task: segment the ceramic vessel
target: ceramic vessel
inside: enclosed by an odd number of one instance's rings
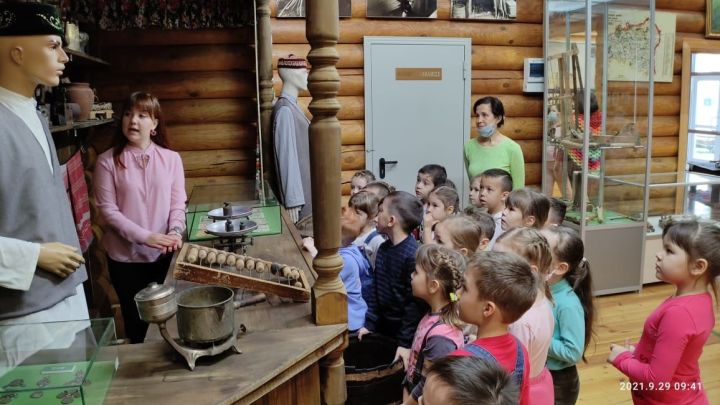
[[[90,115],[95,97],[93,90],[89,87],[89,83],[69,83],[65,85],[67,92],[67,96],[72,103],[77,103],[80,107],[80,114],[76,121],[85,121],[90,119]]]

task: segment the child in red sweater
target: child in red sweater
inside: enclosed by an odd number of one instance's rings
[[[508,333],[508,326],[519,319],[534,303],[537,291],[536,280],[528,263],[522,258],[512,253],[492,252],[481,252],[473,255],[469,260],[459,293],[459,313],[461,320],[477,326],[478,332],[477,339],[451,355],[482,357],[496,362],[509,372],[520,388],[520,405],[529,405],[529,357],[526,349],[515,337]]]
[[[664,301],[646,320],[641,338],[636,347],[630,346],[612,345],[608,361],[631,379],[627,386],[631,390],[633,402],[637,404],[687,404],[700,405],[709,403],[700,378],[699,358],[715,324],[712,299],[707,286],[712,288],[717,297],[717,278],[720,274],[720,228],[716,224],[700,223],[694,220],[670,222],[663,230],[663,249],[656,254],[656,278],[675,285],[677,289],[675,295]]]

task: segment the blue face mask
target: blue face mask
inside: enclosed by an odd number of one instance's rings
[[[558,112],[556,111],[550,111],[547,116],[547,119],[549,123],[553,124],[557,122],[558,120]]]
[[[496,125],[494,124],[490,124],[492,125],[487,125],[484,127],[476,127],[477,134],[481,137],[486,138],[488,138],[492,136],[496,129]]]

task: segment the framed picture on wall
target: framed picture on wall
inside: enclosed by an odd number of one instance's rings
[[[706,0],[706,38],[720,38],[720,0]]]
[[[367,17],[376,18],[428,18],[432,19],[437,18],[437,0],[367,0]]]
[[[451,0],[451,19],[491,20],[511,21],[516,19],[517,13],[517,4],[516,0]]]
[[[277,0],[277,18],[305,18],[305,0]],[[338,0],[339,6],[339,16],[342,18],[347,18],[351,17],[351,0]]]

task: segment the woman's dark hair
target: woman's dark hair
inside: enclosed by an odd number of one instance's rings
[[[514,405],[519,403],[520,395],[520,388],[507,371],[500,366],[497,362],[474,356],[447,356],[434,362],[428,371],[427,380],[436,379],[450,388],[447,399],[447,405],[464,404],[489,405]]]
[[[599,106],[597,98],[595,91],[591,90],[590,93],[590,114],[597,112],[599,110]],[[585,114],[584,105],[585,93],[583,91],[578,93],[577,106],[577,114]]]
[[[585,325],[585,334],[584,349],[582,359],[587,363],[585,354],[593,333],[593,326],[596,314],[592,291],[592,280],[589,262],[584,256],[584,244],[579,234],[571,228],[563,226],[550,227],[545,230],[556,235],[558,240],[553,252],[559,261],[567,263],[569,268],[564,276],[579,299],[583,308]]]
[[[152,141],[161,147],[168,148],[166,129],[162,111],[158,98],[149,93],[143,92],[134,92],[124,101],[121,113],[121,121],[125,113],[135,109],[146,112],[154,119],[158,121],[158,125],[155,129],[156,134],[152,137]],[[120,155],[125,147],[129,142],[123,133],[122,122],[119,123],[113,139],[113,158],[115,165],[125,169],[125,165],[120,159]]]
[[[718,278],[720,275],[720,227],[714,223],[706,222],[700,222],[694,219],[682,219],[680,220],[672,220],[663,227],[663,240],[666,236],[670,241],[678,246],[686,252],[690,260],[704,259],[708,262],[706,274],[708,284],[710,284],[717,302],[718,300]]]
[[[481,98],[474,103],[473,107],[473,111],[477,116],[477,110],[480,104],[486,104],[490,105],[492,114],[501,120],[497,123],[497,127],[500,128],[504,125],[504,120],[505,114],[504,107],[501,101],[496,97],[491,96],[487,96]]]

